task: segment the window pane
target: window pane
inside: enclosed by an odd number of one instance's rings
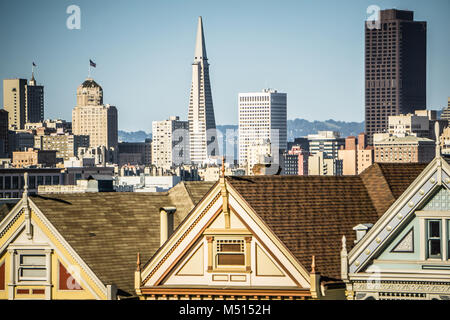
[[[21,265],[34,266],[45,266],[45,255],[21,255],[20,263]]]
[[[13,186],[12,189],[18,189],[19,187],[19,177],[17,176],[13,176],[12,179],[13,179],[12,186]]]
[[[436,257],[436,258],[441,256],[441,241],[438,239],[431,239],[433,240],[429,240],[429,253],[430,257]]]
[[[429,237],[432,238],[440,238],[440,221],[430,221],[429,224]]]
[[[44,268],[22,268],[20,273],[21,277],[26,278],[45,278],[46,276],[46,269]]]
[[[241,245],[239,244],[221,244],[220,247],[220,251],[225,252],[241,252]]]
[[[245,258],[243,254],[218,254],[217,256],[218,260],[218,262],[217,260],[218,265],[244,265],[245,263]]]

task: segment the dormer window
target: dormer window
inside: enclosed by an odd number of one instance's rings
[[[245,266],[245,249],[244,240],[217,240],[216,247],[216,266]]]
[[[32,252],[32,250],[19,253],[18,258],[18,281],[45,281],[47,278],[46,255],[44,252]]]
[[[208,265],[207,270],[210,272],[250,272],[250,264],[251,236],[247,235],[218,235],[216,236],[207,236],[206,238],[208,245]]]
[[[431,220],[427,220],[427,242],[428,258],[433,258],[440,259],[442,258],[441,245],[442,238],[441,233],[442,235],[441,229],[442,231],[441,224],[441,220],[434,220],[429,219]]]

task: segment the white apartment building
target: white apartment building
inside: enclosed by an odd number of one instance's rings
[[[410,136],[425,137],[430,137],[430,129],[432,132],[433,126],[432,120],[436,120],[436,112],[431,113],[432,110],[418,110],[415,114],[411,114],[391,116],[388,117],[388,133],[395,136],[400,137]]]
[[[265,89],[261,92],[239,93],[238,99],[239,111],[239,166],[248,166],[248,150],[251,145],[258,145],[269,139],[272,148],[272,153],[279,153],[276,151],[281,149],[285,150],[287,146],[287,94],[278,92],[272,89]]]
[[[174,165],[186,164],[189,163],[189,126],[188,121],[181,121],[178,116],[171,116],[168,120],[160,121],[152,121],[152,164],[153,164],[160,168],[169,169]]]
[[[253,167],[257,164],[271,164],[273,160],[272,154],[271,145],[269,141],[258,144],[253,144],[248,146],[247,153],[247,175],[253,175],[253,170],[252,172]]]

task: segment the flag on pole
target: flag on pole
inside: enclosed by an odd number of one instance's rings
[[[88,60],[90,61],[90,66],[95,67],[96,67],[96,62],[95,64],[92,60]]]
[[[32,66],[35,67],[36,67],[36,64],[33,62],[32,61]]]

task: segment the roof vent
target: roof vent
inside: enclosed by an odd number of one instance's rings
[[[356,231],[356,240],[354,241],[355,245],[357,243],[363,238],[373,225],[374,224],[368,223],[364,224],[360,224],[352,228]]]

